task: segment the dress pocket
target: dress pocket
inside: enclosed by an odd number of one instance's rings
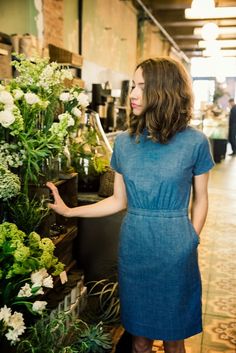
[[[197,242],[197,246],[200,242],[200,238],[195,229],[190,219],[188,221],[190,228],[192,236],[193,234],[194,240]]]

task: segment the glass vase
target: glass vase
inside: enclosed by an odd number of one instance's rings
[[[100,180],[100,174],[104,171],[102,170],[104,162],[104,170],[109,165],[112,149],[103,129],[101,123],[98,113],[88,109],[81,118],[80,124],[78,128],[77,135],[74,141],[74,146],[77,146],[77,151],[75,147],[72,157],[72,165],[78,174],[78,190],[86,192],[98,192]],[[99,171],[96,167],[95,158],[100,158]]]

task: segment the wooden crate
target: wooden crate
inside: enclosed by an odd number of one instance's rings
[[[85,86],[85,81],[84,81],[81,79],[77,77],[75,77],[71,80],[66,79],[65,78],[64,83],[67,88],[76,87],[84,88]]]
[[[11,45],[0,43],[0,79],[11,79],[12,77],[11,55],[12,47]]]
[[[81,68],[83,63],[83,57],[80,55],[76,53],[71,52],[63,48],[58,47],[52,44],[49,44],[48,46],[49,52],[49,56],[51,61],[55,61],[60,64],[72,66],[77,68]]]

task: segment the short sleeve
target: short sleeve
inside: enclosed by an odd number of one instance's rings
[[[203,135],[203,139],[199,145],[198,146],[195,153],[195,163],[193,169],[193,175],[198,175],[206,173],[211,169],[213,168],[214,164],[213,158],[211,153],[209,141],[205,135]]]
[[[112,169],[121,174],[122,172],[121,173],[120,157],[119,152],[118,139],[116,139],[114,143],[112,156],[111,159],[110,165]]]

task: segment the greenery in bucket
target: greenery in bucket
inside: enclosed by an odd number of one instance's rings
[[[112,345],[111,335],[104,330],[102,322],[97,325],[89,325],[81,319],[73,319],[69,314],[63,313],[59,313],[53,317],[45,316],[38,320],[35,325],[29,328],[27,337],[18,344],[17,351],[19,353],[98,353],[110,352]]]

